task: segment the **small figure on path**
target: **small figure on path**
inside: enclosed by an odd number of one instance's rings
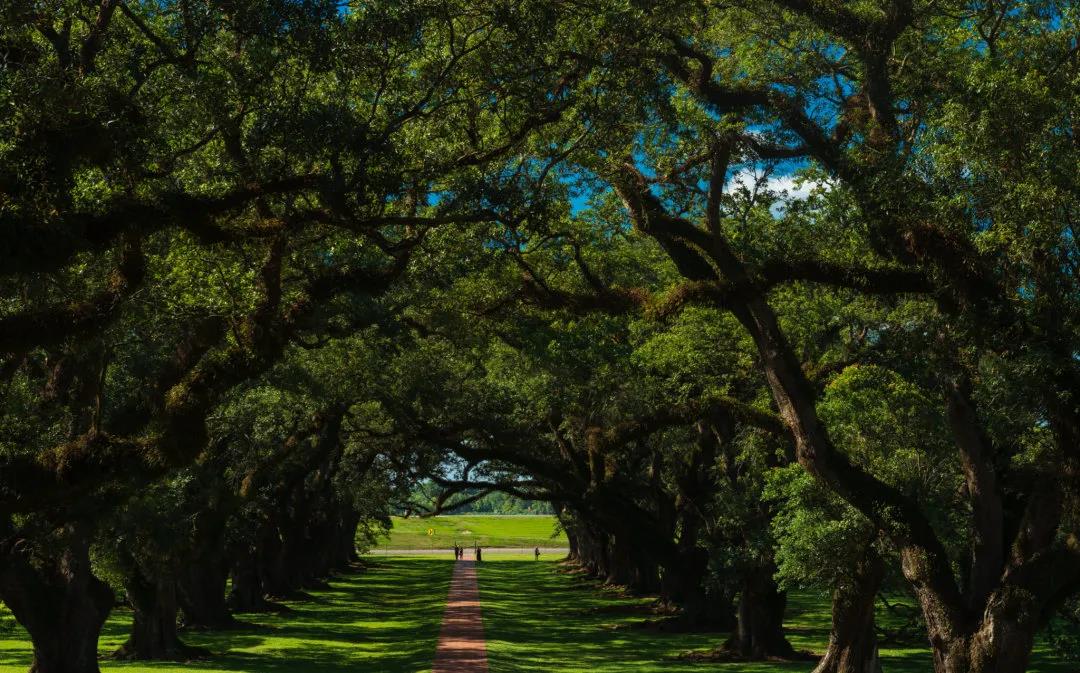
[[[534,556],[536,561],[538,561],[540,557],[541,553],[539,547],[534,548]]]
[[[453,549],[455,561],[459,558],[459,549],[457,545],[455,544]]]
[[[478,546],[477,545],[475,552],[475,559],[478,564],[482,561],[482,549]]]

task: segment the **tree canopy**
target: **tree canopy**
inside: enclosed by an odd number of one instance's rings
[[[15,0],[0,9],[0,308],[0,597],[34,639],[36,673],[94,673],[99,629],[119,595],[136,610],[125,658],[162,658],[189,654],[176,625],[227,626],[233,610],[263,609],[349,561],[397,512],[440,513],[505,495],[551,503],[571,541],[571,555],[597,577],[661,595],[688,624],[719,623],[732,628],[726,649],[738,657],[792,656],[782,628],[786,588],[811,585],[833,593],[833,635],[818,673],[877,671],[873,600],[884,585],[913,593],[937,673],[1024,671],[1035,637],[1080,588],[1080,118],[1080,9],[1068,2],[540,0],[337,2],[326,0]]]

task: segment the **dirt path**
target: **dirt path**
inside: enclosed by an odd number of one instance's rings
[[[488,669],[475,562],[470,560],[456,561],[433,667],[433,673],[487,673]]]

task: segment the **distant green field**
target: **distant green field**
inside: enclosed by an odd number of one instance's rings
[[[456,544],[467,547],[478,545],[482,547],[528,548],[537,547],[561,547],[567,544],[566,535],[560,531],[555,537],[556,520],[555,516],[513,515],[449,515],[425,518],[409,518],[393,517],[393,528],[389,536],[379,541],[378,546],[393,549],[448,549]]]

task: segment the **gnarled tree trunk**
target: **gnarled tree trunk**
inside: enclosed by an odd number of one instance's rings
[[[290,570],[286,561],[287,553],[281,531],[288,523],[279,526],[271,526],[268,534],[263,537],[257,549],[258,561],[257,565],[260,575],[262,589],[266,595],[281,598],[287,597],[294,593],[298,587],[290,578]]]
[[[876,596],[884,575],[884,563],[874,549],[870,548],[854,569],[848,581],[834,589],[832,608],[832,628],[828,649],[813,673],[881,673],[874,617],[874,607]]]
[[[219,505],[198,513],[190,544],[176,570],[176,590],[184,627],[191,629],[223,629],[233,627],[236,623],[226,603],[226,589],[229,572],[229,562],[226,557],[225,542],[226,516]]]
[[[620,534],[610,535],[609,552],[609,560],[606,582],[627,587],[631,592],[643,594],[656,592],[659,588],[659,573],[656,564],[645,557],[640,546],[626,540],[627,536]]]
[[[65,533],[65,547],[56,557],[32,559],[30,549],[20,547],[25,542],[9,536],[4,549],[0,549],[0,597],[29,634],[34,649],[30,673],[99,673],[98,658],[98,642],[101,629],[114,603],[114,596],[108,586],[93,575],[89,558],[89,542],[70,525]]]
[[[280,599],[296,599],[309,580],[305,559],[308,544],[304,524],[290,520],[283,523],[280,529],[280,537],[277,537],[278,544],[272,547],[272,553],[264,561],[264,571],[263,584],[268,595]]]
[[[589,578],[600,578],[606,575],[607,557],[606,545],[601,542],[601,536],[580,520],[570,519],[571,523],[567,528],[567,534],[574,543],[574,558]]]
[[[125,587],[134,612],[132,630],[127,642],[118,649],[114,656],[120,659],[139,660],[185,660],[204,654],[201,650],[187,646],[180,640],[177,630],[178,607],[175,581],[169,572],[159,572],[155,578],[148,578],[139,573],[129,578]]]
[[[334,553],[334,568],[340,570],[345,570],[360,559],[357,552],[356,539],[360,518],[352,509],[345,509],[342,514],[341,520],[336,535],[336,543]]]
[[[328,505],[329,511],[318,512],[316,507],[309,509],[309,514],[304,522],[298,526],[296,535],[298,542],[294,556],[293,563],[302,587],[307,588],[323,588],[327,586],[325,581],[335,569],[335,559],[337,515],[335,507]]]
[[[1041,619],[1041,609],[1031,593],[1014,586],[1005,586],[997,590],[990,596],[986,609],[977,621],[965,632],[953,631],[952,636],[942,629],[930,627],[935,673],[1024,673]]]
[[[783,621],[786,604],[786,594],[779,590],[773,577],[774,567],[770,564],[749,571],[743,582],[738,605],[736,629],[726,644],[727,649],[747,659],[762,659],[766,657],[791,658],[795,651],[784,636]]]
[[[703,549],[695,547],[681,548],[675,560],[665,565],[661,586],[661,598],[666,602],[677,606],[682,610],[681,619],[689,626],[700,626],[709,622],[712,615],[703,584],[708,565],[708,553]]]
[[[235,612],[268,612],[275,606],[270,602],[266,600],[262,582],[262,574],[259,568],[258,555],[254,549],[243,549],[235,560],[231,571],[232,585],[226,600],[226,605]]]
[[[228,576],[228,567],[223,558],[209,554],[187,564],[178,571],[177,586],[177,596],[183,617],[182,621],[185,628],[201,629],[222,629],[232,627],[236,622],[226,603],[226,588]]]

